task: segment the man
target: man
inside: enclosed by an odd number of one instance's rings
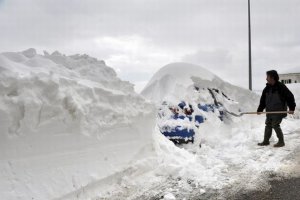
[[[271,70],[266,72],[267,78],[266,77],[267,82],[266,86],[263,91],[260,101],[260,104],[257,110],[258,114],[266,108],[266,112],[273,111],[287,111],[287,105],[289,108],[289,114],[293,114],[296,106],[294,96],[288,88],[283,84],[279,81],[279,77],[277,71]],[[272,129],[274,129],[278,138],[278,143],[273,146],[276,147],[281,147],[285,146],[283,133],[280,127],[280,124],[283,118],[287,116],[287,114],[267,114],[266,120],[265,122],[266,126],[265,127],[264,138],[263,142],[257,144],[260,146],[265,146],[270,144],[269,140],[272,134]]]

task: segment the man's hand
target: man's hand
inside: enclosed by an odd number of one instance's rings
[[[289,114],[294,114],[294,111],[288,111]]]

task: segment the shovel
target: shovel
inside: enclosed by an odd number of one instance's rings
[[[227,111],[226,112],[234,116],[239,117],[243,116],[245,114],[292,114],[292,111],[277,111],[261,112],[242,112],[238,114]]]

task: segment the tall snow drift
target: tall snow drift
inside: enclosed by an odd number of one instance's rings
[[[58,197],[75,190],[95,180],[100,180],[125,168],[130,161],[151,153],[147,148],[151,147],[152,136],[155,120],[152,105],[147,103],[138,95],[134,92],[132,84],[120,80],[113,69],[106,66],[104,62],[85,55],[65,56],[58,52],[50,54],[46,52],[42,55],[37,54],[33,48],[22,52],[14,53],[0,53],[0,175],[0,193],[1,199],[50,199]]]

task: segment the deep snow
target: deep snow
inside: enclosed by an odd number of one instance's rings
[[[207,88],[219,89],[214,94],[217,100],[222,103],[225,109],[235,112],[257,110],[259,95],[230,84],[201,67],[185,63],[170,64],[157,72],[141,94],[156,104],[155,106],[134,92],[132,85],[117,78],[115,72],[103,62],[85,55],[64,56],[57,51],[51,54],[39,55],[32,49],[24,52],[0,54],[0,123],[1,127],[0,142],[0,197],[6,199],[146,199],[153,197],[168,199],[198,198],[204,195],[211,189],[220,189],[231,186],[234,191],[240,188],[252,188],[265,184],[261,178],[266,172],[287,172],[292,164],[293,152],[299,147],[300,137],[299,108],[294,116],[290,116],[282,122],[282,126],[286,141],[286,147],[277,150],[271,146],[260,148],[255,144],[263,138],[264,116],[245,116],[238,118],[228,115],[222,122],[215,113],[203,113],[208,120],[199,126],[194,144],[176,146],[161,134],[156,124],[156,114],[163,100],[174,105],[183,100],[192,104],[214,102]],[[294,93],[299,105],[299,84],[288,85]],[[276,138],[272,136],[271,143],[275,142]]]
[[[152,137],[155,121],[153,107],[134,92],[132,84],[120,80],[112,68],[106,66],[104,62],[85,55],[66,56],[56,52],[39,56],[33,48],[23,52],[13,53],[0,53],[0,125],[1,129],[0,140],[0,193],[1,199],[51,199],[56,198],[78,189],[96,180],[103,179],[127,167],[130,162],[147,156],[151,151],[145,150],[152,147]]]
[[[195,143],[176,146],[160,133],[158,126],[155,130],[153,141],[156,155],[148,158],[139,160],[131,165],[127,170],[110,177],[110,181],[116,184],[107,184],[108,180],[101,182],[95,182],[73,193],[69,194],[60,199],[73,199],[77,197],[81,199],[149,199],[153,198],[176,199],[198,199],[202,197],[210,197],[208,193],[212,189],[231,188],[234,192],[244,188],[251,189],[259,187],[268,187],[264,178],[268,173],[288,173],[293,163],[293,153],[300,149],[300,139],[299,108],[294,115],[289,117],[283,121],[282,126],[286,141],[286,147],[277,150],[271,146],[258,148],[257,143],[261,141],[263,137],[265,116],[249,115],[238,118],[228,115],[224,121],[220,121],[216,113],[203,113],[207,119],[205,123],[201,124],[196,134]],[[176,63],[168,65],[157,72],[143,91],[143,95],[155,103],[158,111],[163,100],[173,106],[183,100],[193,105],[200,102],[213,103],[213,99],[206,88],[219,88],[219,93],[215,92],[216,99],[223,104],[226,109],[235,112],[257,110],[259,95],[227,83],[201,67],[184,63]],[[299,85],[294,85],[290,86],[299,104]],[[271,137],[271,144],[276,143],[276,136]],[[202,147],[198,148],[200,142]],[[226,98],[221,92],[227,96]]]
[[[175,197],[179,199],[188,198],[198,198],[205,194],[208,189],[221,189],[225,187],[230,187],[237,191],[242,188],[252,189],[265,184],[263,177],[267,173],[275,172],[282,173],[287,172],[289,167],[292,163],[293,152],[299,150],[300,133],[299,114],[299,107],[294,115],[283,120],[282,126],[285,136],[287,146],[281,149],[276,149],[270,146],[264,148],[256,146],[263,138],[265,116],[247,115],[237,118],[228,114],[223,121],[219,121],[218,114],[210,112],[204,114],[207,120],[199,126],[194,144],[182,145],[178,148],[160,134],[157,128],[154,138],[159,159],[159,164],[153,164],[153,170],[138,177],[129,176],[122,180],[117,193],[115,188],[112,196],[109,192],[109,197],[117,198],[123,196],[132,199],[148,198],[152,196],[160,197],[165,195],[165,199]],[[142,95],[156,103],[158,109],[163,102],[173,106],[182,101],[187,102],[195,107],[199,103],[213,104],[214,100],[207,88],[219,89],[214,94],[218,102],[222,103],[225,109],[237,113],[241,111],[256,111],[260,96],[245,89],[227,83],[200,66],[184,63],[174,63],[164,67],[155,74],[142,92]],[[295,95],[296,100],[299,105],[299,84],[288,85]],[[276,141],[275,132],[271,139],[273,145]],[[198,143],[202,144],[200,149]]]

